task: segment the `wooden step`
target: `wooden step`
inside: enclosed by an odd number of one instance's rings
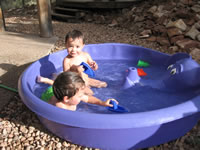
[[[91,8],[98,8],[105,9],[118,8],[122,8],[129,7],[134,4],[136,4],[136,2],[140,2],[142,0],[133,0],[129,1],[131,0],[125,1],[80,1],[82,0],[78,1],[76,1],[72,2],[74,1],[60,0],[56,0],[56,6],[64,7],[75,8],[84,8],[82,9]]]
[[[73,8],[69,8],[56,6],[55,5],[54,9],[59,10],[73,12],[85,12],[85,10],[77,9]]]
[[[81,16],[82,13],[86,13],[86,11],[78,9],[68,8],[63,7],[55,6],[53,9],[55,13],[62,14],[71,15],[72,16],[76,16],[77,18],[81,18],[82,14]]]
[[[63,14],[55,13],[57,12],[52,12],[52,19],[60,20],[69,22],[73,23],[77,23],[81,22],[81,20],[75,16]]]

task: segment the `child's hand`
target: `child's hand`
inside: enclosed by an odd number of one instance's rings
[[[104,101],[104,105],[109,107],[113,107],[113,105],[109,103],[111,102],[109,101],[115,101],[118,105],[118,101],[112,98],[110,99],[106,99],[108,100]]]
[[[98,66],[96,62],[94,61],[93,61],[89,63],[90,67],[94,70],[97,70],[98,68]]]

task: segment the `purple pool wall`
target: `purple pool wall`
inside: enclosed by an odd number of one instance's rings
[[[18,87],[20,96],[24,104],[37,115],[43,125],[53,133],[62,138],[73,143],[89,147],[112,150],[117,150],[136,149],[149,147],[161,144],[178,138],[182,136],[192,129],[198,121],[200,117],[200,98],[199,94],[200,88],[199,84],[197,84],[191,88],[195,90],[194,95],[180,103],[168,107],[160,108],[149,111],[122,113],[98,113],[74,111],[70,111],[58,108],[43,101],[33,93],[35,92],[36,78],[38,75],[50,77],[52,73],[57,72],[58,68],[62,68],[62,61],[67,54],[66,49],[52,54],[42,58],[30,65],[23,73],[20,78]],[[141,59],[147,61],[152,65],[158,66],[161,65],[165,66],[171,59],[171,55],[164,54],[150,49],[127,44],[111,43],[105,44],[96,44],[86,45],[83,50],[89,52],[94,60],[131,60],[135,61]],[[196,63],[191,71],[195,70],[195,74],[191,77],[195,79],[197,74],[199,73],[198,67]],[[193,82],[199,83],[198,78]],[[155,88],[159,88],[160,84],[158,84]]]

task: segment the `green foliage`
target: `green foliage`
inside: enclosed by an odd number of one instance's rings
[[[36,0],[1,0],[2,6],[4,10],[10,9],[13,8],[20,8],[24,7],[23,4],[25,5],[29,5],[36,4]]]

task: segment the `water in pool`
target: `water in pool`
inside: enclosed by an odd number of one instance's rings
[[[96,77],[94,78],[104,81],[108,82],[108,87],[104,88],[92,88],[95,94],[95,96],[103,100],[110,98],[114,98],[118,100],[120,105],[128,109],[130,113],[150,111],[167,107],[182,103],[196,96],[197,94],[196,90],[192,90],[185,92],[170,92],[163,90],[162,91],[159,87],[160,80],[165,71],[167,69],[161,66],[156,66],[152,65],[148,67],[143,69],[147,74],[147,76],[141,77],[140,81],[134,86],[130,88],[123,90],[122,87],[127,69],[130,67],[134,67],[138,68],[135,61],[109,60],[98,60],[99,69],[95,73]],[[86,112],[99,113],[115,113],[108,110],[104,107],[98,106],[82,103],[80,103],[76,111]],[[49,86],[42,84],[35,84],[35,95],[40,97],[41,93]]]

